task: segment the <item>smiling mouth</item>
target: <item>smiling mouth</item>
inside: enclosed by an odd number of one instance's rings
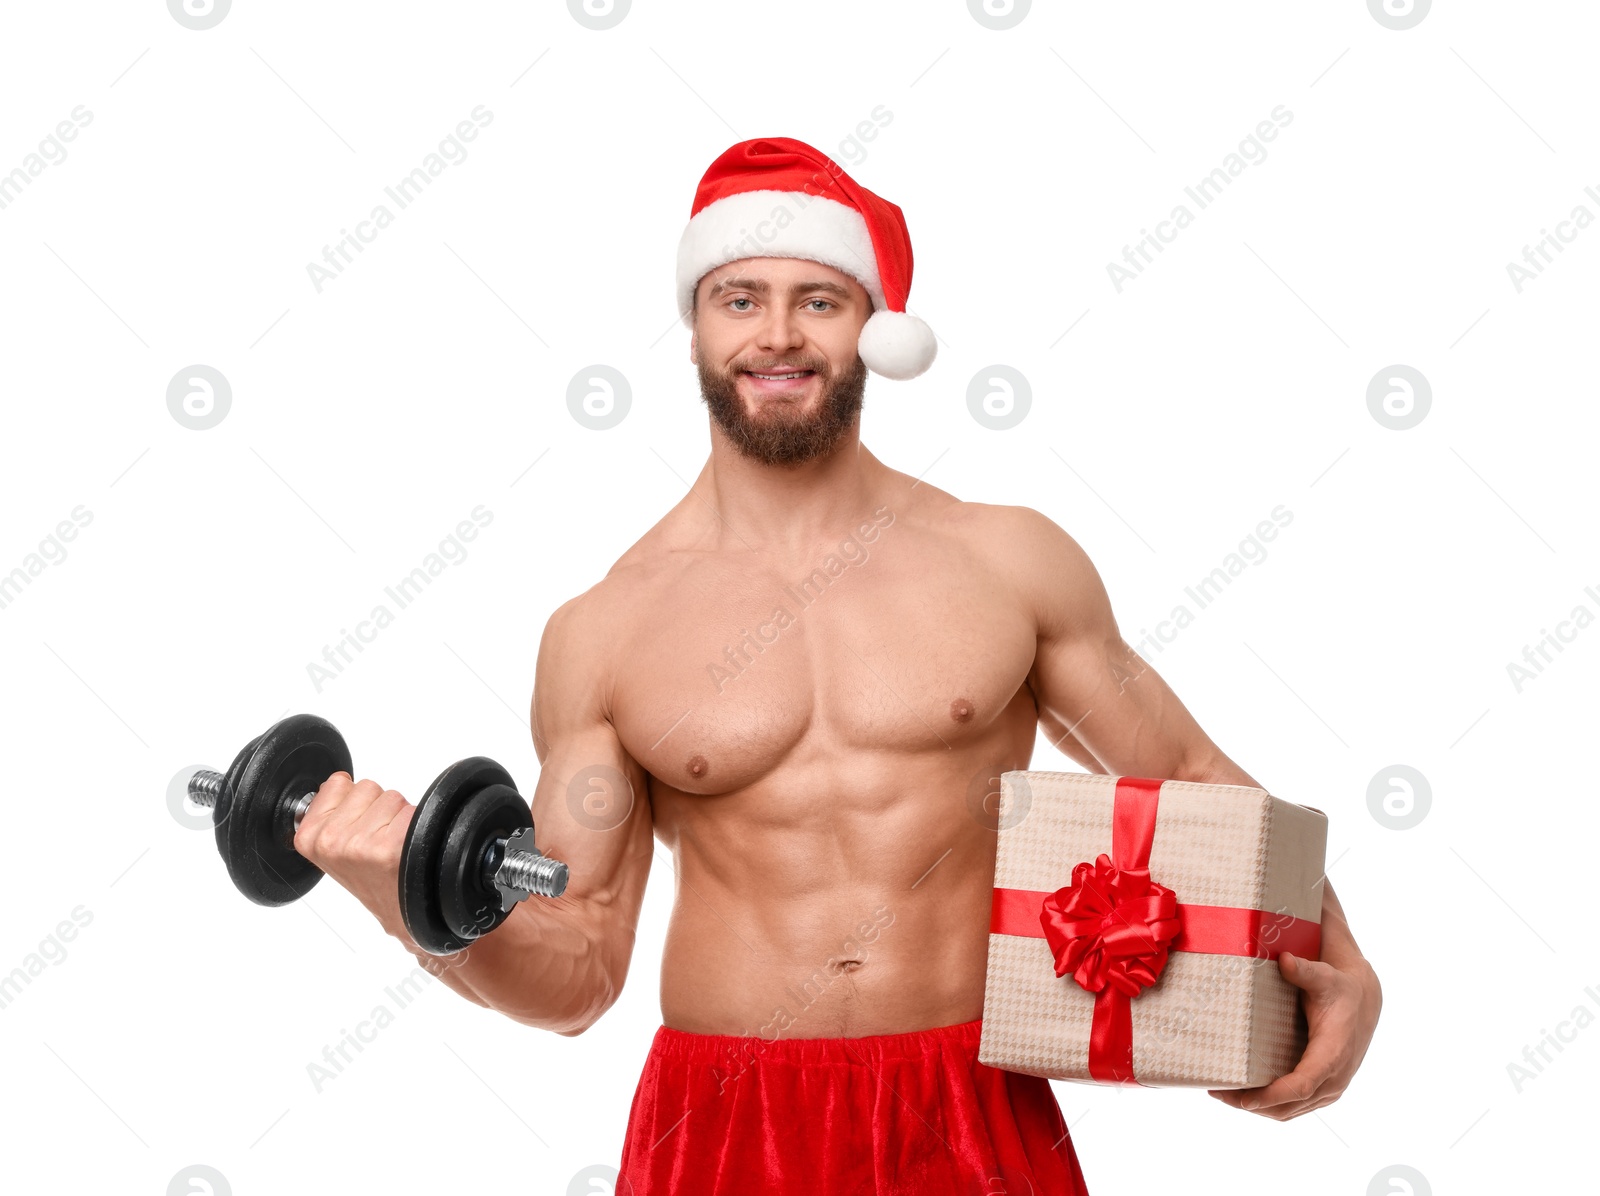
[[[760,370],[744,370],[740,372],[746,381],[746,390],[755,400],[784,401],[797,400],[810,393],[810,383],[817,374],[815,370],[796,367],[776,367]]]

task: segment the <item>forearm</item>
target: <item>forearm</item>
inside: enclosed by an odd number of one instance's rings
[[[434,956],[413,945],[409,949],[425,971],[468,1000],[487,1009],[487,1002],[470,987],[457,973],[455,964],[457,956]]]
[[[1260,788],[1265,788],[1230,759],[1219,752],[1203,763],[1185,764],[1173,774],[1172,779],[1208,784],[1236,785]]]
[[[1352,965],[1367,963],[1353,936],[1341,905],[1329,882],[1324,877],[1321,924],[1322,928],[1320,958],[1340,970],[1349,970]]]
[[[411,943],[409,947],[426,970],[465,998],[523,1024],[568,1035],[579,1033],[599,1017],[615,998],[616,989],[595,935],[572,904],[557,899],[521,903],[502,925],[458,953],[441,957],[429,955]]]

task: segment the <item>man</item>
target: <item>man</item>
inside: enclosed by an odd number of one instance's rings
[[[677,287],[711,424],[712,454],[688,494],[592,587],[551,615],[539,652],[531,723],[542,770],[532,802],[541,847],[571,866],[564,897],[521,904],[501,929],[444,962],[419,953],[398,918],[395,871],[411,809],[397,793],[340,774],[320,788],[295,846],[364,900],[386,926],[466,997],[528,1025],[576,1036],[595,1024],[623,988],[656,835],[674,855],[678,888],[661,964],[662,1018],[631,1106],[619,1193],[1084,1192],[1076,1156],[1048,1082],[977,1063],[996,837],[989,800],[1001,771],[1028,767],[1037,729],[1092,772],[1253,785],[1120,635],[1099,576],[1076,542],[1045,516],[1025,508],[968,503],[883,464],[857,439],[866,371],[911,378],[932,362],[934,337],[905,307],[913,257],[900,209],[865,190],[809,145],[775,137],[735,145],[706,172],[679,250]],[[1311,1041],[1297,1070],[1260,1090],[1213,1094],[1233,1105],[1283,1120],[1336,1100],[1360,1063],[1379,1017],[1380,989],[1327,888],[1320,963],[1281,956],[1282,975],[1303,990]]]

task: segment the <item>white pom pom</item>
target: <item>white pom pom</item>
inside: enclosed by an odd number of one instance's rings
[[[918,317],[902,312],[879,310],[869,317],[863,328],[858,341],[858,352],[868,369],[882,376],[895,380],[907,380],[916,377],[928,369],[936,356],[937,342],[929,326]]]

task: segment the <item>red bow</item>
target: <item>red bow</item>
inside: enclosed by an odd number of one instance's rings
[[[1175,891],[1151,880],[1148,868],[1117,868],[1107,854],[1100,854],[1093,864],[1081,862],[1072,869],[1071,884],[1052,893],[1043,901],[1039,918],[1054,959],[1057,978],[1070,971],[1082,989],[1095,994],[1109,988],[1132,998],[1154,983],[1167,963],[1170,944],[1182,929]]]

